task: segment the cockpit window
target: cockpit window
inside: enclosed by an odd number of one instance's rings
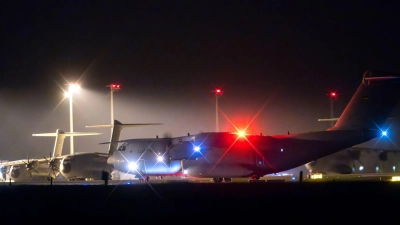
[[[118,149],[118,151],[125,151],[126,147],[126,145],[121,145]]]

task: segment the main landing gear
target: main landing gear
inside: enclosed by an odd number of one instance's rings
[[[260,180],[260,176],[255,174],[251,176],[250,179],[253,180]]]
[[[150,178],[150,176],[145,176],[147,177],[143,177],[139,178],[139,182],[142,183],[148,182]]]
[[[221,183],[223,181],[227,182],[231,182],[232,180],[232,178],[213,178],[213,182],[216,183]]]

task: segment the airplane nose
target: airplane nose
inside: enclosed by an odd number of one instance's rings
[[[64,163],[60,165],[60,170],[61,168],[62,173],[69,173],[71,170],[71,164],[69,163]]]
[[[111,154],[107,159],[107,164],[112,165],[113,165],[114,161],[114,158]]]
[[[19,169],[13,169],[11,173],[11,177],[15,179],[19,177],[20,176],[20,172]]]

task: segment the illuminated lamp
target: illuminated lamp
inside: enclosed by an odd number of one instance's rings
[[[131,170],[136,170],[137,168],[137,164],[133,162],[131,163],[129,163],[128,168]]]
[[[163,161],[163,157],[162,156],[158,156],[158,158],[157,156],[158,162],[162,162]]]
[[[400,176],[392,176],[391,182],[392,181],[398,181],[396,182],[400,181]]]
[[[200,151],[200,147],[199,146],[195,146],[194,149],[195,152],[199,152]]]

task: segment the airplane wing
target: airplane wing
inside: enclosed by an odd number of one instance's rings
[[[82,136],[99,135],[103,133],[86,132],[71,132],[73,133],[67,132],[62,133],[66,136]],[[57,136],[57,133],[40,133],[38,134],[32,134],[32,136],[44,136],[53,137]]]

